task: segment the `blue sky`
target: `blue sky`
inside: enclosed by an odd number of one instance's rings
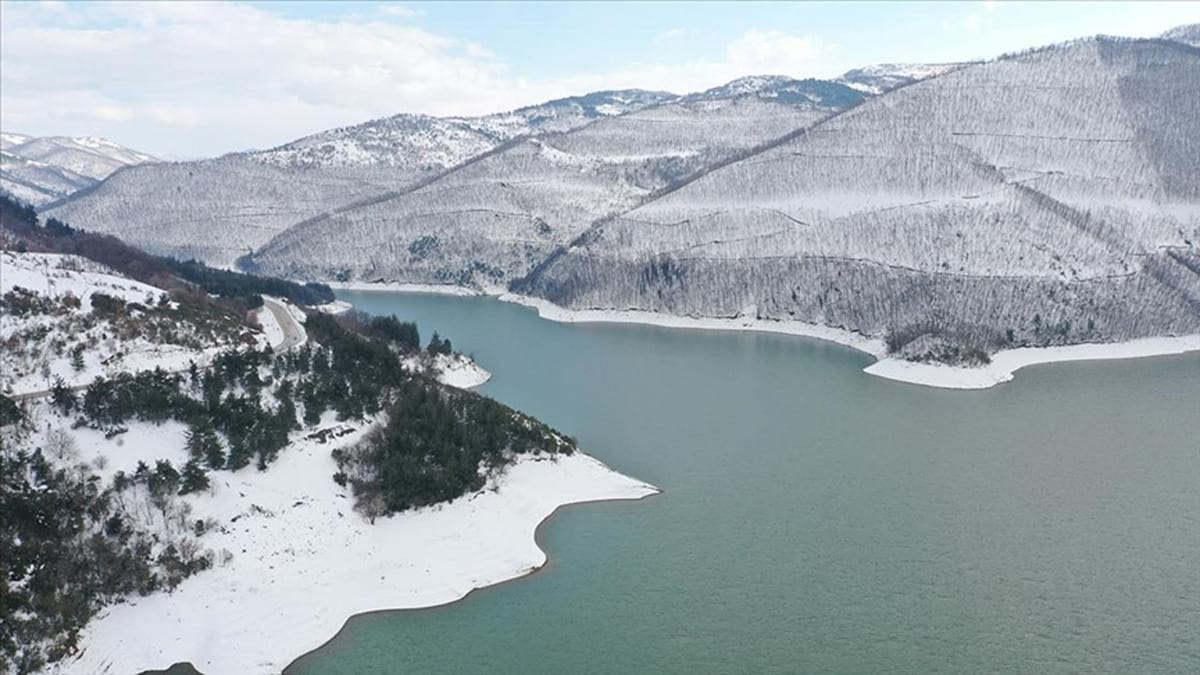
[[[0,8],[0,118],[5,130],[36,134],[100,135],[167,157],[205,156],[238,149],[269,146],[320,130],[402,112],[476,115],[602,88],[637,87],[685,92],[717,85],[741,75],[775,73],[801,77],[833,77],[852,67],[884,62],[940,62],[976,59],[1095,33],[1149,36],[1179,24],[1200,22],[1200,3],[896,2],[842,3],[489,3],[255,2],[233,3],[4,3]]]

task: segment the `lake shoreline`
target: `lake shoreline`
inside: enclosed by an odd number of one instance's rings
[[[1030,366],[1075,361],[1114,360],[1174,355],[1200,351],[1200,334],[1141,338],[1124,342],[1092,343],[1047,347],[1026,347],[1003,350],[991,355],[991,363],[977,368],[907,361],[889,357],[883,340],[843,329],[796,321],[763,320],[751,317],[717,318],[695,318],[641,310],[566,309],[544,299],[512,293],[500,288],[482,290],[452,285],[393,283],[350,282],[329,284],[332,288],[344,290],[435,294],[458,296],[484,296],[534,309],[541,318],[562,323],[621,323],[673,328],[774,333],[819,339],[849,347],[867,354],[877,360],[863,371],[879,378],[928,387],[963,390],[986,389],[1012,380],[1018,370]]]
[[[351,620],[360,617],[385,614],[402,613],[420,613],[433,611],[468,600],[472,596],[480,592],[492,590],[527,579],[547,569],[552,561],[549,555],[545,554],[542,563],[531,567],[523,573],[490,584],[472,588],[460,597],[439,604],[415,607],[401,607],[370,610],[349,616],[338,631],[326,641],[320,645],[299,655],[284,667],[280,675],[288,675],[290,670],[304,658],[310,654],[324,648],[333,642],[347,630]],[[592,505],[609,504],[636,503],[661,494],[663,489],[645,484],[653,490],[637,497],[615,497],[573,502],[566,502],[559,505],[538,523],[534,532],[535,545],[544,552],[547,550],[542,541],[544,527],[557,515],[565,510]]]
[[[350,503],[329,477],[335,469],[328,445],[305,440],[280,458],[269,472],[220,476],[223,488],[214,505],[237,500],[214,512],[200,507],[214,499],[206,494],[194,498],[198,516],[217,515],[223,525],[210,545],[237,551],[231,561],[191,577],[172,592],[154,594],[107,607],[81,633],[82,652],[49,668],[52,673],[138,672],[186,663],[205,675],[272,675],[333,639],[353,616],[375,612],[425,609],[457,602],[476,590],[523,578],[545,566],[550,558],[537,537],[539,528],[564,506],[615,501],[639,501],[662,492],[659,488],[621,473],[580,450],[569,455],[533,455],[520,458],[483,489],[444,503],[382,518],[370,525],[353,515]],[[352,442],[373,427],[369,424],[338,440]]]

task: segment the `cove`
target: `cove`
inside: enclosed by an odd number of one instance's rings
[[[578,437],[581,447],[615,469],[663,488],[663,494],[635,503],[581,505],[561,510],[538,533],[551,562],[533,577],[474,592],[461,602],[433,609],[376,613],[352,618],[333,641],[291,664],[288,675],[392,673],[867,672],[1195,672],[1200,665],[1200,451],[1200,355],[1120,361],[1068,363],[1024,368],[1013,382],[982,391],[940,390],[875,378],[862,372],[871,357],[837,345],[798,337],[607,324],[561,324],[539,319],[532,310],[487,298],[344,291],[337,294],[360,309],[418,321],[426,341],[435,329],[495,375],[479,390]]]

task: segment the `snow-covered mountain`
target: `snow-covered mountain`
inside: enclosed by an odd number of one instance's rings
[[[38,206],[63,198],[79,190],[96,184],[120,168],[158,161],[149,155],[125,147],[105,139],[86,137],[34,137],[5,131],[0,137],[0,188],[25,202]]]
[[[621,114],[674,98],[674,94],[637,90],[597,92],[582,96],[561,99],[508,112],[478,117],[451,117],[441,118],[424,115],[403,114],[315,134],[267,151],[249,154],[254,160],[282,167],[388,167],[414,173],[445,170],[515,137],[573,129],[594,119]]]
[[[538,266],[516,289],[569,308],[642,309],[689,316],[726,317],[747,313],[760,318],[801,320],[888,338],[894,348],[911,358],[968,359],[1003,346],[1097,341],[1200,332],[1200,106],[1200,50],[1161,40],[1093,38],[960,68],[872,99],[791,139],[702,176],[597,227]]]
[[[95,179],[80,175],[67,169],[16,155],[4,150],[0,150],[0,189],[25,202],[37,206],[65,196],[96,183]]]
[[[1184,43],[1196,47],[1200,47],[1200,23],[1187,25],[1179,26],[1165,32],[1161,36],[1162,38]]]
[[[1179,40],[1098,37],[973,63],[875,66],[851,71],[835,82],[757,75],[686,96],[611,91],[477,119],[400,116],[312,136],[272,150],[194,162],[134,167],[50,212],[85,228],[114,232],[147,248],[289,276],[324,279],[409,281],[510,288],[575,309],[642,309],[703,317],[749,314],[765,319],[796,319],[882,337],[911,358],[972,359],[1005,346],[1089,342],[1200,331],[1200,132],[1195,101],[1200,100],[1200,51]]]
[[[838,83],[765,77],[745,79],[711,90],[592,123],[564,134],[548,134],[514,143],[466,164],[414,190],[337,211],[285,230],[246,262],[270,274],[326,278],[383,279],[496,286],[527,273],[556,248],[570,244],[595,221],[625,211],[682,180],[808,126],[862,100],[864,95]]]
[[[33,139],[33,137],[22,134],[4,132],[0,132],[0,149],[6,150],[11,146],[19,145]]]
[[[861,102],[864,95],[843,83],[814,79],[802,80],[780,75],[747,76],[701,92],[688,95],[685,99],[689,101],[734,99],[742,97],[754,97],[764,100],[797,105],[809,105],[831,109],[842,109]]]
[[[961,63],[945,63],[941,64],[880,64],[851,70],[842,75],[837,81],[859,91],[874,95],[879,95],[896,88],[941,75],[966,65]]]
[[[102,180],[118,169],[128,166],[157,161],[154,157],[128,148],[103,138],[54,136],[33,138],[28,137],[22,142],[3,148],[14,155],[56,166],[96,180]],[[22,135],[12,134],[16,138]]]
[[[118,174],[94,189],[53,209],[50,214],[92,230],[113,233],[149,251],[198,258],[217,265],[229,265],[288,227],[355,204],[387,199],[467,160],[520,137],[559,132],[675,98],[674,94],[633,90],[599,92],[549,102],[512,111],[474,118],[440,118],[418,115],[401,115],[320,133],[269,150],[236,153],[215,159],[141,166]]]

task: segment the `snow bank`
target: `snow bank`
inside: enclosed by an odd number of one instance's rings
[[[740,330],[787,334],[830,341],[867,353],[879,360],[863,370],[868,374],[892,380],[933,387],[955,389],[983,389],[1012,380],[1015,371],[1028,366],[1066,361],[1122,359],[1181,354],[1200,350],[1200,335],[1146,338],[1116,343],[1101,343],[1005,350],[992,355],[992,363],[982,367],[965,367],[911,362],[887,357],[886,344],[880,339],[841,329],[803,322],[763,320],[750,317],[724,318],[695,318],[638,310],[569,310],[542,299],[510,293],[486,292],[452,286],[420,286],[421,290],[413,290],[406,284],[361,284],[352,285],[354,290],[384,290],[396,292],[418,292],[454,295],[494,295],[497,299],[534,308],[542,318],[565,323],[624,323],[707,330]]]
[[[557,458],[534,456],[520,459],[485,489],[449,503],[367,523],[352,510],[352,498],[330,478],[336,470],[330,449],[357,441],[367,428],[331,424],[349,432],[328,445],[307,439],[291,445],[267,471],[214,472],[212,493],[189,496],[195,518],[214,517],[221,525],[198,540],[205,547],[233,552],[232,560],[187,579],[172,594],[157,594],[107,608],[82,632],[80,657],[55,669],[59,673],[134,673],[187,660],[207,675],[275,675],[297,657],[332,638],[350,615],[376,610],[428,607],[459,600],[472,590],[529,574],[547,562],[534,537],[539,524],[562,505],[590,501],[638,499],[657,493],[658,489],[615,472],[583,453]]]
[[[566,323],[636,323],[671,328],[690,328],[706,330],[749,330],[815,338],[854,348],[879,360],[864,370],[867,374],[892,380],[948,389],[985,389],[1012,380],[1014,372],[1031,365],[1089,360],[1152,357],[1200,351],[1200,335],[1156,337],[1107,344],[1073,345],[1058,347],[1024,347],[992,354],[991,364],[976,368],[949,365],[916,363],[886,357],[887,347],[882,340],[825,325],[795,321],[773,321],[749,317],[725,318],[694,318],[637,310],[569,310],[545,300],[512,293],[498,294],[499,300],[531,307],[543,318]],[[435,286],[423,292],[438,292]]]
[[[865,352],[880,360],[863,370],[868,374],[893,380],[933,387],[956,389],[983,389],[1012,380],[1016,371],[1027,366],[1067,361],[1133,358],[1177,354],[1200,350],[1200,335],[1147,338],[1118,343],[1092,344],[1005,350],[992,355],[991,364],[981,367],[967,367],[911,362],[887,357],[884,341],[845,330],[800,322],[761,320],[747,317],[730,319],[681,317],[645,311],[593,310],[568,310],[541,299],[504,293],[498,299],[535,308],[542,318],[563,322],[612,322],[713,330],[745,330],[788,334],[827,340]]]
[[[762,320],[749,316],[730,318],[695,318],[638,310],[568,310],[542,299],[508,293],[498,296],[499,300],[523,305],[534,308],[542,318],[566,323],[629,323],[678,328],[688,328],[708,330],[736,330],[777,333],[822,339],[845,345],[878,357],[887,352],[884,341],[842,329],[797,321]]]
[[[425,293],[460,296],[467,296],[490,295],[483,291],[466,287],[446,284],[425,284],[394,282],[330,282],[324,282],[333,289],[363,291],[381,291],[411,293]]]
[[[438,354],[436,366],[439,371],[437,378],[441,383],[458,388],[467,389],[482,385],[491,378],[491,373],[480,366],[473,360],[467,356],[462,354],[444,355]]]
[[[339,300],[334,300],[334,301],[320,305],[313,306],[313,309],[325,313],[334,315],[346,312],[353,308],[352,304],[348,302]]]
[[[410,372],[423,372],[431,375],[443,384],[463,389],[468,389],[482,385],[491,378],[491,373],[480,366],[468,356],[459,353],[448,355],[439,354],[435,355],[423,352],[404,359],[404,366]]]
[[[899,381],[929,386],[959,389],[977,389],[988,388],[1013,379],[1015,371],[1028,366],[1058,362],[1134,358],[1178,354],[1200,350],[1200,335],[1148,338],[1118,343],[1076,345],[1039,348],[1021,348],[1002,351],[992,355],[992,362],[985,366],[972,368],[911,362],[894,359],[883,359],[865,369],[868,374]]]

